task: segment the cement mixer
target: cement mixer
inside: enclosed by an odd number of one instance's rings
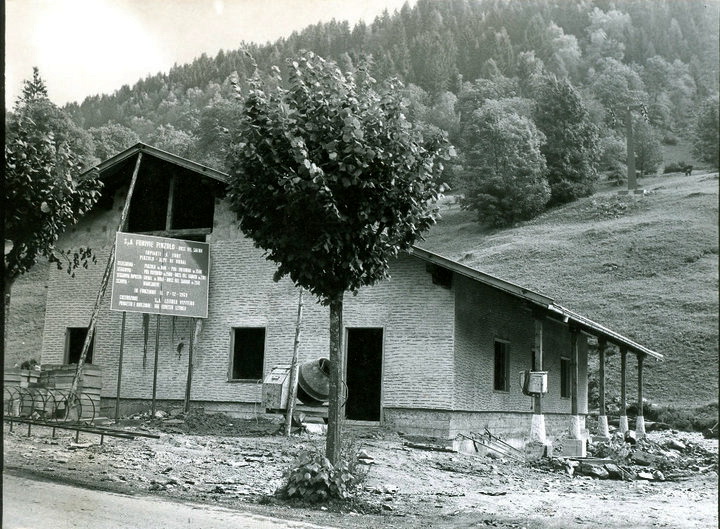
[[[329,393],[330,364],[328,359],[322,358],[302,363],[299,367],[297,381],[297,399],[303,404],[310,407],[321,407],[328,401]],[[290,374],[290,365],[276,365],[263,382],[263,403],[267,412],[279,412],[287,409],[290,392],[289,384]]]

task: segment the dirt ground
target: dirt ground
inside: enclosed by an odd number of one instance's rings
[[[310,507],[286,504],[272,496],[283,480],[283,474],[303,448],[324,448],[324,435],[304,433],[287,438],[277,434],[278,426],[269,422],[236,420],[221,416],[192,416],[184,419],[151,420],[128,420],[117,427],[160,435],[159,440],[139,437],[131,441],[106,436],[101,446],[99,435],[82,433],[77,444],[74,432],[58,430],[54,439],[49,428],[34,427],[29,437],[25,425],[15,424],[12,433],[6,421],[4,429],[4,463],[6,472],[43,479],[132,494],[155,495],[241,509],[262,514],[345,528],[449,528],[492,527],[533,529],[570,527],[639,528],[706,528],[718,526],[718,442],[696,434],[672,432],[650,432],[649,438],[657,447],[671,440],[682,441],[694,458],[674,471],[665,466],[666,481],[597,479],[568,472],[558,461],[546,460],[531,464],[497,456],[434,451],[410,447],[395,433],[380,430],[352,431],[353,451],[363,449],[373,460],[354,500],[349,503]]]

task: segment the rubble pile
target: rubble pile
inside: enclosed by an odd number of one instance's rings
[[[680,481],[696,474],[718,470],[718,454],[707,449],[699,444],[686,439],[680,439],[670,436],[653,440],[646,438],[636,439],[635,433],[631,431],[624,436],[618,432],[606,441],[590,443],[588,447],[588,458],[550,458],[536,464],[547,470],[562,471],[571,476],[582,475],[600,479],[663,481]]]
[[[202,409],[191,409],[189,413],[184,413],[181,408],[170,408],[166,410],[156,410],[154,415],[148,412],[140,413],[129,416],[121,421],[121,426],[137,426],[145,428],[153,428],[165,433],[171,433],[197,435],[223,435],[260,436],[273,435],[277,434],[281,426],[278,422],[259,417],[255,419],[246,419],[234,418],[222,413],[207,413]]]

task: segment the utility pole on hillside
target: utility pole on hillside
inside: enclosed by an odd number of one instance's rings
[[[635,166],[635,148],[633,132],[632,113],[633,110],[639,110],[645,119],[647,119],[647,111],[644,104],[636,104],[634,105],[628,105],[625,110],[626,141],[627,157],[627,184],[628,186],[627,193],[634,193],[639,194],[643,192],[637,189],[637,178]]]

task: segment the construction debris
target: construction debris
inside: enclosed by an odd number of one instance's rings
[[[539,467],[564,472],[571,476],[581,475],[599,479],[643,480],[652,481],[681,480],[692,474],[718,470],[718,454],[705,449],[698,444],[673,438],[666,439],[662,441],[652,441],[647,438],[637,439],[633,431],[631,435],[616,435],[606,441],[591,443],[588,447],[588,458],[570,458],[566,459],[550,458],[537,463]]]

